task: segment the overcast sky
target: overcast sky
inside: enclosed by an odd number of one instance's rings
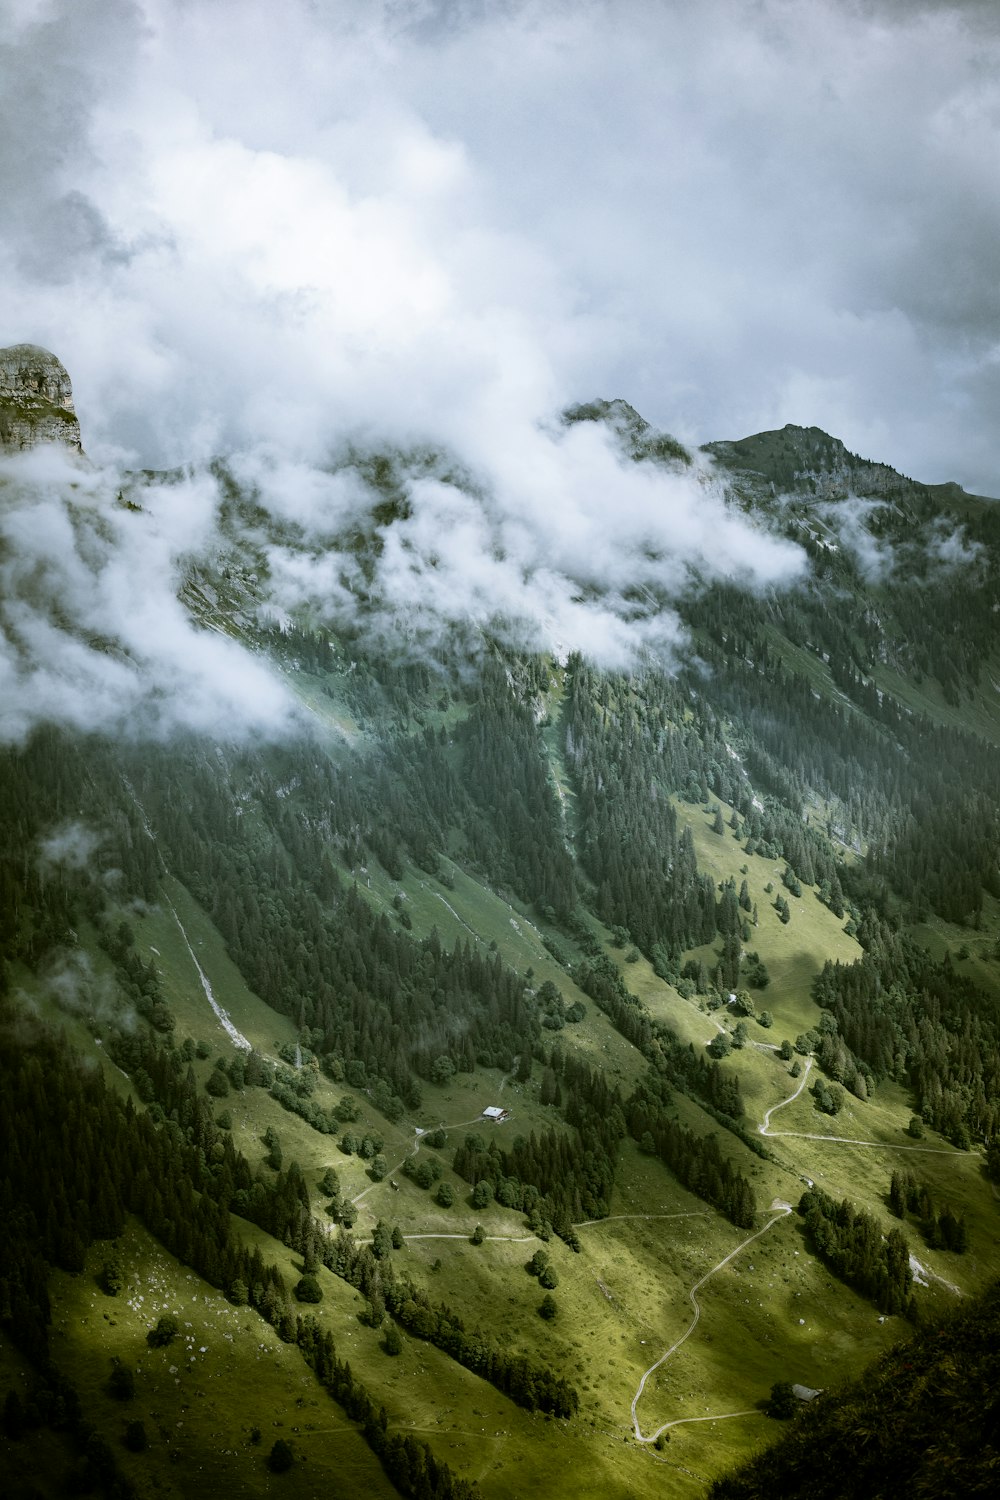
[[[72,372],[88,450],[160,464],[265,442],[296,458],[315,458],[331,434],[349,427],[442,438],[481,457],[571,400],[618,395],[688,443],[741,435],[790,421],[823,426],[856,450],[917,476],[999,493],[1000,37],[996,4],[796,0],[281,0],[0,0],[0,344],[30,339],[54,349]]]
[[[1000,5],[909,0],[232,0],[0,0],[0,343],[37,342],[59,354],[71,373],[91,470],[83,478],[67,455],[40,452],[0,463],[0,739],[22,740],[40,720],[127,733],[285,734],[299,720],[287,686],[263,660],[194,626],[175,596],[194,558],[212,560],[221,545],[219,488],[205,462],[219,453],[293,539],[266,538],[265,609],[331,624],[358,623],[351,555],[337,542],[373,501],[357,473],[330,462],[345,441],[426,445],[458,458],[467,488],[408,473],[409,514],[391,527],[376,566],[372,631],[423,652],[457,628],[621,668],[652,657],[669,670],[687,639],[674,605],[680,590],[720,574],[754,590],[788,586],[805,575],[804,553],[727,506],[708,461],[674,472],[626,463],[592,423],[564,431],[555,417],[569,403],[617,395],[690,445],[792,423],[821,425],[857,452],[918,476],[1000,496]],[[122,467],[191,465],[183,487],[141,492],[141,512],[115,509]]]

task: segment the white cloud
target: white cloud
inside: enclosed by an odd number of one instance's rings
[[[39,842],[41,868],[62,867],[77,871],[88,869],[102,842],[102,835],[79,821],[71,820],[58,826]]]
[[[134,1014],[123,1009],[121,996],[109,975],[96,973],[89,955],[81,948],[51,950],[40,976],[46,992],[64,1012],[103,1024],[109,1021],[128,1026],[134,1023]]]
[[[948,569],[967,567],[983,558],[983,549],[980,544],[969,539],[964,527],[948,528],[944,523],[940,523],[932,535],[929,550],[931,557]]]
[[[41,449],[0,463],[0,741],[18,742],[40,721],[131,737],[162,736],[184,729],[238,739],[250,733],[277,733],[290,724],[294,708],[289,693],[265,665],[223,634],[197,628],[176,596],[185,563],[212,543],[216,504],[214,481],[204,475],[166,487],[138,488],[134,495],[144,507],[139,513],[117,506],[115,474],[90,470],[56,449]]]
[[[997,489],[996,406],[1000,305],[993,262],[1000,221],[1000,33],[990,6],[818,0],[662,0],[510,0],[509,4],[230,0],[6,0],[0,61],[1,343],[35,340],[55,350],[71,370],[87,448],[101,466],[195,464],[225,452],[276,517],[302,534],[270,543],[273,604],[279,612],[311,601],[334,616],[350,610],[351,558],[330,557],[324,540],[368,501],[349,472],[327,472],[347,442],[444,450],[475,478],[483,505],[429,480],[410,480],[412,515],[394,529],[379,565],[387,615],[421,633],[453,618],[516,621],[532,640],[581,645],[612,661],[678,635],[668,599],[694,568],[762,583],[794,575],[797,557],[722,509],[707,471],[674,477],[621,466],[593,428],[558,437],[546,423],[567,403],[623,395],[650,419],[693,444],[795,422],[826,427],[856,451],[928,480],[954,477],[985,492]],[[153,576],[154,563],[171,581],[200,527],[208,546],[217,508],[209,480],[193,480],[135,521],[88,492],[86,526],[34,469],[55,558],[40,558],[24,500],[11,500],[4,522],[40,578],[66,590],[76,633],[52,609],[29,606],[24,572],[5,611],[23,653],[0,664],[18,690],[7,733],[49,712],[85,725],[105,711],[153,730],[171,723],[283,724],[287,706],[279,685],[227,640],[196,633]],[[87,645],[87,631],[116,639],[112,650]],[[633,591],[659,605],[637,620]],[[138,679],[154,665],[159,697]],[[85,602],[98,577],[102,604]]]
[[[380,547],[367,560],[364,578],[354,554],[337,550],[331,540],[337,528],[349,529],[351,500],[358,523],[371,528],[371,508],[377,497],[342,473],[329,480],[331,502],[317,505],[323,486],[305,486],[311,502],[300,506],[301,471],[268,467],[254,496],[280,520],[292,514],[302,529],[294,539],[267,546],[272,603],[280,612],[307,605],[313,617],[356,624],[358,594],[364,594],[366,626],[381,638],[406,638],[419,648],[462,626],[554,652],[577,650],[606,666],[628,666],[646,651],[668,661],[685,634],[670,601],[697,578],[731,577],[750,588],[785,585],[803,571],[801,549],[758,528],[725,504],[723,486],[707,462],[674,470],[623,461],[607,431],[595,422],[569,428],[524,430],[516,450],[482,441],[474,454],[479,463],[459,482],[397,462],[400,514],[380,530]],[[260,471],[242,466],[244,481]]]
[[[17,6],[1,64],[9,86],[0,171],[7,209],[5,342],[29,337],[55,347],[73,371],[94,450],[131,447],[144,462],[175,462],[264,441],[310,457],[344,425],[442,435],[460,447],[490,413],[497,427],[594,394],[624,395],[655,422],[700,442],[794,421],[833,428],[852,448],[931,480],[955,475],[980,488],[996,483],[990,422],[1000,310],[992,261],[1000,221],[997,35],[988,6],[855,4],[847,0],[706,0],[706,4],[532,0],[500,6],[241,0],[57,0]]]
[[[815,507],[838,538],[838,544],[853,555],[863,578],[870,583],[880,582],[891,573],[895,564],[894,549],[888,541],[873,534],[867,524],[870,517],[887,508],[886,502],[851,495],[841,500],[826,503]]]
[[[294,733],[299,721],[293,697],[266,661],[220,630],[196,625],[177,595],[183,582],[218,570],[235,546],[246,572],[262,564],[253,592],[240,597],[239,609],[362,629],[379,641],[423,653],[457,638],[476,644],[486,634],[561,655],[573,649],[608,667],[624,667],[649,654],[669,665],[685,634],[671,602],[696,579],[728,576],[752,588],[786,583],[802,572],[803,553],[726,507],[721,486],[708,463],[677,471],[623,461],[603,427],[588,423],[534,433],[515,455],[484,447],[482,471],[449,482],[415,460],[396,457],[397,515],[379,521],[379,544],[361,561],[352,539],[372,532],[381,495],[350,464],[332,473],[264,453],[238,455],[231,468],[257,512],[223,515],[223,495],[213,473],[195,471],[166,483],[131,483],[123,505],[115,471],[93,469],[59,450],[41,449],[0,463],[0,741],[22,741],[38,721],[132,737],[163,737],[185,729],[231,740]]]

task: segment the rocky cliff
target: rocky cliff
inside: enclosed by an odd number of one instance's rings
[[[849,452],[843,442],[814,427],[801,427],[788,423],[783,429],[763,432],[741,440],[710,442],[703,449],[743,482],[737,486],[744,493],[766,496],[770,493],[792,493],[821,500],[838,500],[853,494],[890,500],[906,499],[927,489],[884,464],[871,462]]]
[[[46,443],[55,443],[82,452],[79,423],[74,410],[71,383],[66,369],[52,353],[35,345],[20,344],[0,349],[0,452],[17,452]]]

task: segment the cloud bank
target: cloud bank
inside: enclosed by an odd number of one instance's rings
[[[995,444],[1000,298],[994,263],[1000,220],[1000,27],[991,4],[829,0],[660,0],[512,0],[494,7],[460,0],[287,0],[5,0],[0,70],[3,306],[0,341],[35,340],[55,349],[73,372],[91,445],[159,465],[271,440],[298,457],[314,457],[330,433],[353,427],[487,445],[571,401],[621,394],[655,423],[694,443],[796,422],[830,429],[852,449],[930,481],[952,477],[990,493],[1000,476]]]
[[[506,0],[330,0],[0,0],[0,344],[32,340],[55,350],[72,373],[85,443],[105,478],[79,479],[72,499],[41,461],[4,483],[5,589],[9,649],[1,664],[8,738],[51,713],[72,724],[141,724],[150,733],[221,722],[280,733],[292,710],[282,683],[225,639],[194,630],[171,598],[187,554],[217,530],[220,501],[204,463],[225,452],[295,541],[267,543],[273,608],[306,604],[333,618],[352,608],[352,561],[323,542],[370,500],[334,461],[345,443],[447,452],[473,480],[474,493],[413,472],[407,479],[409,515],[392,529],[377,569],[386,618],[422,637],[455,617],[485,628],[503,618],[530,640],[620,663],[641,649],[669,650],[678,633],[667,600],[695,569],[769,585],[796,575],[798,556],[725,513],[706,471],[671,476],[623,466],[595,428],[560,433],[551,417],[577,400],[619,395],[690,445],[794,422],[825,427],[857,451],[917,476],[995,493],[1000,295],[993,265],[1000,220],[1000,26],[990,4],[831,0],[661,0]],[[145,501],[138,521],[110,504],[119,466],[182,464],[200,477]],[[50,556],[29,533],[48,529]]]
[[[337,536],[370,509],[373,496],[341,473],[329,478],[327,492],[311,486],[304,507],[301,475],[254,453],[233,464],[246,489],[274,516],[295,518],[294,544],[266,544],[272,602],[278,609],[306,609],[315,617],[349,625],[357,619],[357,598],[366,598],[366,627],[379,638],[432,647],[452,627],[464,627],[559,655],[577,650],[607,668],[627,668],[646,655],[668,663],[684,634],[670,600],[699,580],[726,577],[751,589],[786,585],[804,572],[800,548],[751,524],[742,514],[727,509],[722,486],[707,463],[672,469],[626,461],[603,425],[587,422],[565,429],[525,429],[515,452],[496,447],[481,477],[470,473],[462,483],[401,464],[397,470],[402,514],[381,530],[379,549],[362,562],[338,547]]]
[[[278,734],[291,725],[293,698],[267,666],[222,633],[197,628],[176,596],[187,564],[212,544],[217,508],[214,481],[204,475],[170,486],[141,487],[142,511],[134,512],[117,504],[117,475],[84,467],[62,451],[48,447],[0,463],[0,743],[20,743],[38,723],[53,723],[72,730],[158,738],[183,730],[241,738],[250,733]]]
[[[574,649],[606,667],[623,668],[651,658],[669,665],[684,634],[671,601],[697,578],[730,577],[751,588],[786,584],[803,570],[801,549],[760,530],[726,506],[720,485],[706,465],[689,473],[624,462],[605,428],[587,422],[569,430],[535,431],[514,458],[500,454],[482,484],[427,470],[427,463],[396,456],[396,513],[377,523],[373,513],[385,498],[352,463],[324,471],[258,448],[232,456],[227,474],[236,479],[245,505],[235,515],[219,473],[200,468],[166,482],[126,480],[127,502],[116,470],[91,468],[67,453],[45,448],[0,462],[0,742],[22,742],[39,722],[133,738],[163,738],[183,730],[230,740],[295,734],[303,722],[293,694],[273,665],[232,638],[215,592],[221,571],[235,568],[237,606],[242,617],[298,618],[319,628],[361,631],[372,645],[420,655],[489,637],[563,656]],[[197,620],[177,596],[194,579],[205,604]],[[378,545],[357,548],[358,536],[375,537]]]

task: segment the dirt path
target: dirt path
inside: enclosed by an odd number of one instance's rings
[[[789,1134],[784,1132],[772,1132],[770,1128],[771,1117],[777,1110],[785,1107],[799,1097],[806,1085],[813,1063],[812,1057],[807,1057],[803,1076],[796,1089],[790,1096],[769,1108],[765,1113],[762,1123],[758,1128],[760,1134],[764,1136],[776,1136]]]
[[[415,1139],[412,1148],[404,1154],[404,1157],[387,1169],[385,1177],[381,1182],[372,1182],[350,1201],[355,1205],[360,1204],[370,1192],[386,1183],[403,1165],[405,1161],[418,1154],[423,1136],[429,1133],[429,1128],[414,1126]],[[442,1128],[448,1130],[459,1129],[482,1123],[482,1113],[472,1119],[459,1122],[442,1122]]]
[[[693,1423],[714,1422],[731,1418],[750,1416],[761,1416],[766,1414],[758,1408],[751,1408],[729,1413],[719,1413],[702,1416],[677,1419],[666,1424],[651,1438],[640,1438],[639,1441],[646,1442],[655,1441],[655,1437],[668,1428],[672,1428],[682,1425]]]
[[[951,1156],[963,1156],[970,1154],[953,1148],[942,1148],[915,1146],[902,1143],[873,1141],[809,1132],[775,1131],[770,1128],[770,1120],[774,1113],[790,1104],[799,1097],[806,1085],[813,1063],[813,1057],[807,1057],[802,1078],[794,1092],[786,1098],[766,1111],[758,1132],[763,1136],[771,1138],[794,1138],[825,1142],[833,1142],[886,1150],[913,1152],[921,1154],[943,1154]]]
[[[574,1229],[599,1226],[610,1222],[621,1221],[634,1221],[665,1220],[692,1217],[711,1217],[711,1210],[691,1211],[667,1214],[632,1214],[610,1215],[604,1218],[580,1222],[573,1225]]]
[[[431,1233],[405,1234],[403,1238],[407,1241],[414,1240],[470,1240],[471,1236],[467,1234],[438,1232]],[[537,1238],[534,1234],[521,1237],[504,1235],[486,1235],[483,1239],[488,1242],[526,1244],[535,1242]]]
[[[701,1314],[697,1293],[705,1284],[750,1245],[793,1211],[791,1205],[776,1199],[771,1206],[773,1217],[760,1229],[748,1237],[706,1272],[687,1293],[694,1310],[692,1319],[684,1332],[644,1373],[631,1403],[630,1412],[634,1434],[638,1442],[646,1444],[655,1442],[656,1438],[672,1427],[696,1420],[720,1420],[748,1414],[743,1411],[702,1418],[682,1418],[664,1423],[648,1436],[642,1433],[637,1415],[637,1407],[649,1378],[659,1369],[681,1348],[697,1327]]]
[[[693,1309],[692,1318],[684,1332],[643,1374],[629,1408],[634,1435],[639,1444],[652,1444],[664,1432],[682,1425],[733,1419],[761,1414],[757,1408],[698,1416],[682,1417],[663,1423],[650,1434],[643,1434],[636,1411],[650,1377],[673,1357],[690,1337],[699,1323],[702,1309],[697,1293],[745,1249],[794,1211],[790,1205],[776,1198],[771,1206],[772,1216],[764,1226],[749,1236],[707,1271],[687,1292]],[[813,1063],[813,1057],[806,1057],[802,1076],[794,1092],[767,1110],[758,1129],[761,1136],[772,1138],[787,1137],[934,1154],[963,1155],[953,1150],[860,1140],[808,1132],[784,1132],[771,1129],[772,1115],[798,1098],[807,1086]],[[645,1222],[711,1216],[708,1210],[655,1214],[621,1214],[575,1224],[576,1229],[596,1227],[612,1222]],[[457,1233],[423,1233],[405,1236],[415,1240],[464,1240],[470,1236]],[[489,1242],[530,1243],[536,1236],[485,1236]],[[423,1131],[418,1130],[411,1156],[418,1152]],[[356,1204],[369,1192],[370,1187],[353,1200]],[[479,1122],[475,1121],[460,1122],[456,1128]],[[762,1049],[777,1050],[766,1044],[758,1044]],[[923,1275],[934,1275],[920,1266]]]

